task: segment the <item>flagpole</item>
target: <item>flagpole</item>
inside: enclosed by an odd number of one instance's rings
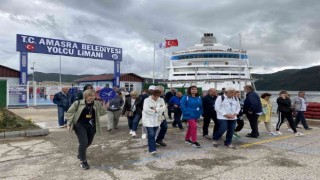
[[[155,78],[155,40],[153,44],[154,44],[154,53],[153,66],[153,79],[152,83],[154,84]]]
[[[166,47],[164,50],[164,74],[163,81],[165,81],[166,74],[165,67],[165,59],[166,51]]]

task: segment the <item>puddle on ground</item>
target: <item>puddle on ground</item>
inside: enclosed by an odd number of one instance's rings
[[[205,169],[211,169],[216,166],[228,166],[233,164],[232,160],[233,161],[241,159],[240,160],[246,159],[245,157],[237,156],[226,156],[226,157],[210,159],[193,159],[181,161],[176,162],[178,163],[176,164],[180,166],[189,165],[194,165],[199,166]]]
[[[294,160],[281,157],[277,158],[273,157],[268,157],[267,160],[270,164],[270,166],[274,166],[287,167],[300,167],[305,166],[299,163],[299,162]]]

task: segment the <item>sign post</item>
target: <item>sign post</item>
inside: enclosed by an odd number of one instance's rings
[[[54,55],[75,57],[88,58],[103,60],[107,60],[114,61],[114,86],[120,86],[120,63],[122,60],[122,48],[90,44],[64,40],[33,36],[17,34],[17,45],[16,50],[20,52],[20,79],[19,83],[22,85],[27,85],[28,67],[28,53],[37,53]]]

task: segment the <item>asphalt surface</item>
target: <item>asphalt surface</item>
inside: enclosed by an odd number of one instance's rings
[[[229,149],[223,146],[213,147],[210,141],[202,137],[202,128],[198,127],[198,141],[203,148],[196,148],[184,143],[185,132],[169,126],[165,141],[169,146],[157,148],[161,157],[152,157],[147,150],[147,140],[140,138],[141,127],[138,131],[138,138],[130,138],[126,118],[120,118],[120,128],[108,134],[104,126],[102,136],[96,136],[92,145],[88,148],[87,157],[91,170],[82,170],[79,165],[79,161],[76,156],[78,143],[74,133],[67,133],[65,129],[57,128],[56,108],[34,109],[12,109],[12,111],[25,118],[30,118],[37,124],[50,129],[51,133],[47,136],[27,138],[14,138],[0,140],[0,179],[110,179],[186,179],[276,179],[319,179],[320,175],[319,167],[320,161],[320,127],[318,121],[308,121],[312,130],[297,129],[306,134],[302,137],[295,137],[293,133],[287,131],[286,124],[282,125],[281,131],[284,135],[278,136],[271,136],[266,133],[264,124],[259,124],[260,135],[259,139],[251,139],[244,136],[251,131],[247,119],[244,128],[240,133],[241,138],[235,139],[233,143],[238,149]],[[102,119],[102,123],[106,126],[106,115]],[[210,133],[214,124],[210,123]],[[274,123],[277,118],[273,118]]]

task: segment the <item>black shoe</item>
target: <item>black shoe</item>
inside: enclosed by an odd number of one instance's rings
[[[304,130],[311,130],[313,128],[307,128]]]
[[[194,143],[190,140],[185,140],[185,143],[188,144],[192,144]]]
[[[156,141],[156,144],[158,144],[162,146],[167,146],[166,142],[165,144],[162,140],[160,141]]]
[[[200,148],[201,148],[201,146],[198,142],[194,142],[193,145],[193,147]]]
[[[246,135],[246,137],[253,138],[257,138],[257,136],[252,136],[251,134],[249,135],[250,134]]]
[[[81,168],[85,170],[90,168],[90,167],[87,162],[88,161],[82,161],[80,165]]]

